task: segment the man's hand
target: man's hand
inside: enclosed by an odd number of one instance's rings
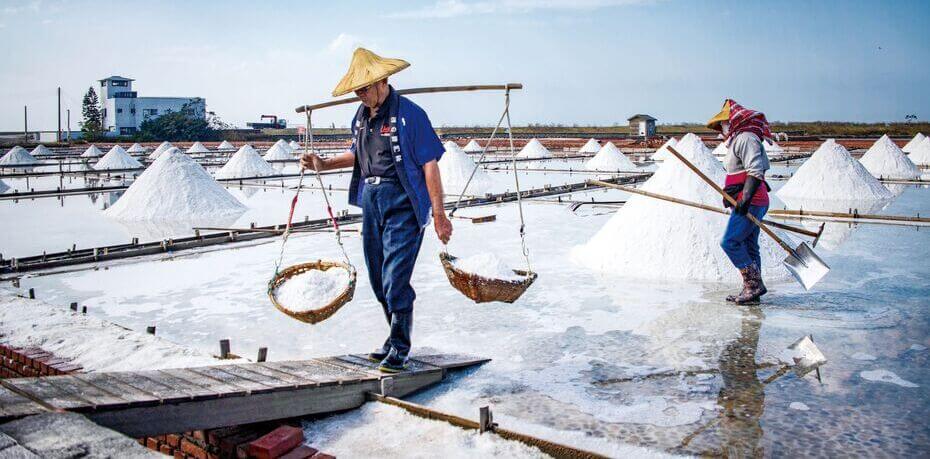
[[[302,169],[310,169],[316,171],[321,171],[325,170],[325,161],[314,153],[306,153],[301,156],[300,161],[300,165]]]
[[[443,244],[447,244],[451,237],[453,229],[451,222],[444,212],[441,211],[434,214],[434,228],[438,237]]]
[[[745,216],[748,212],[751,200],[752,199],[746,199],[744,194],[742,198],[737,201],[737,205],[735,206],[734,211],[737,214]]]

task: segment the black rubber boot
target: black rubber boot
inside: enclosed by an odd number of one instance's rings
[[[405,370],[408,356],[411,346],[411,338],[413,314],[411,309],[410,311],[392,313],[391,328],[391,332],[389,340],[391,349],[387,356],[383,359],[379,368],[383,372],[395,373]]]
[[[737,304],[758,304],[760,296],[767,292],[761,278],[761,273],[758,267],[754,263],[740,271],[744,279],[744,290],[733,300]]]

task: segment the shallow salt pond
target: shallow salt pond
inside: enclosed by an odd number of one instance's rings
[[[413,280],[417,293],[414,348],[480,355],[494,359],[410,400],[476,420],[479,406],[491,405],[500,425],[614,456],[644,454],[642,447],[678,454],[916,456],[927,454],[926,414],[930,411],[930,338],[930,263],[930,230],[881,225],[828,224],[828,231],[841,234],[839,246],[817,248],[833,271],[809,293],[793,283],[774,284],[762,307],[737,307],[722,300],[737,286],[628,279],[584,270],[570,261],[570,248],[588,240],[611,216],[613,206],[584,206],[575,212],[549,198],[526,204],[527,234],[531,265],[540,278],[516,304],[475,304],[450,287],[438,260],[440,245],[429,228]],[[138,330],[156,324],[160,337],[211,352],[222,338],[231,338],[234,353],[254,357],[258,347],[268,346],[271,361],[371,351],[384,339],[388,329],[370,290],[357,233],[346,233],[347,249],[360,274],[355,299],[330,319],[315,327],[297,322],[274,310],[264,293],[280,246],[277,240],[173,258],[115,264],[103,269],[23,278],[22,289],[35,288],[40,298],[63,306],[78,300],[92,314]],[[305,423],[308,441],[342,457],[410,455],[411,438],[448,456],[459,446],[474,455],[530,456],[536,454],[513,444],[489,441],[433,422],[411,420],[394,408],[371,405],[357,411]],[[0,204],[2,252],[23,255],[69,247],[124,242],[131,234],[99,214],[103,198],[76,197]],[[497,222],[476,225],[457,219],[450,253],[461,256],[492,251],[513,267],[525,266],[519,248],[517,206],[509,204],[460,210],[459,215],[497,215]],[[777,352],[808,333],[828,358],[820,383],[811,375],[802,378],[790,373],[770,381]],[[282,223],[292,191],[266,188],[246,198],[230,187],[250,208],[234,225]],[[285,264],[340,256],[331,234],[295,234],[289,242]],[[880,212],[907,215],[930,213],[930,189],[911,187]],[[522,171],[521,188],[578,182],[597,174]],[[298,216],[323,217],[320,193],[302,194]],[[563,200],[623,201],[624,193],[603,190],[563,196]],[[501,187],[512,190],[513,173],[493,171]],[[347,209],[344,191],[332,195],[338,209]],[[345,187],[346,176],[323,180]]]

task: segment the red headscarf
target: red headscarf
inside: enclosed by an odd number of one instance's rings
[[[727,99],[730,108],[729,115],[729,131],[725,140],[727,141],[741,132],[750,132],[756,134],[761,139],[773,139],[768,122],[764,114],[760,112],[746,108],[740,105],[732,99]]]

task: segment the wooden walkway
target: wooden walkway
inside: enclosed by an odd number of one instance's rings
[[[97,423],[134,438],[341,411],[356,408],[364,404],[368,393],[401,397],[442,381],[448,371],[480,365],[490,360],[464,355],[435,354],[411,357],[409,370],[391,376],[377,370],[377,364],[367,360],[363,355],[348,355],[299,361],[255,363],[134,372],[92,373],[1,380],[0,393],[0,423],[44,412],[61,410],[80,413]]]

